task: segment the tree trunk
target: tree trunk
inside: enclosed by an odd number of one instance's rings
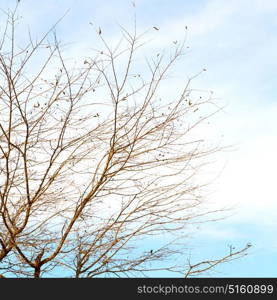
[[[40,278],[40,271],[41,273],[40,267],[37,267],[36,269],[35,267],[34,278]]]

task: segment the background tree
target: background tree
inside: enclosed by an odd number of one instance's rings
[[[136,54],[144,44],[144,35],[137,34],[136,29],[131,33],[121,27],[122,37],[114,48],[104,39],[101,28],[96,29],[104,48],[74,63],[64,57],[64,47],[58,40],[52,27],[40,40],[34,40],[29,34],[29,41],[24,45],[18,45],[16,31],[18,19],[15,11],[7,13],[6,27],[1,31],[0,56],[0,211],[0,268],[2,276],[34,277],[49,276],[58,272],[61,276],[92,277],[106,274],[110,276],[145,276],[148,271],[163,270],[179,272],[184,276],[194,275],[207,270],[218,264],[244,255],[248,246],[221,259],[198,263],[194,265],[174,262],[178,255],[184,255],[182,246],[187,227],[192,223],[215,218],[212,211],[205,209],[201,191],[203,184],[195,182],[194,178],[205,163],[208,156],[218,151],[218,147],[209,147],[196,131],[201,123],[218,111],[211,96],[204,97],[194,94],[190,86],[191,78],[179,90],[178,94],[163,99],[161,88],[166,84],[165,79],[174,65],[185,52],[185,42],[173,42],[174,49],[163,55],[159,54],[151,55],[144,67]],[[142,241],[161,237],[171,241],[153,249],[142,246]]]

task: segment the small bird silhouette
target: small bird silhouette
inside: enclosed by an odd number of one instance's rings
[[[159,28],[158,28],[154,26],[153,28],[158,31],[159,31]]]
[[[102,31],[100,27],[99,26],[98,34],[101,35]]]

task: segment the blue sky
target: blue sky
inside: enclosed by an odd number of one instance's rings
[[[139,30],[146,30],[156,26],[160,28],[159,32],[152,32],[155,37],[153,47],[164,47],[173,40],[181,38],[184,34],[184,27],[188,25],[188,35],[187,40],[190,50],[185,59],[185,64],[178,70],[178,74],[191,75],[196,73],[204,67],[209,71],[195,80],[194,85],[202,89],[213,90],[220,104],[226,105],[225,112],[216,117],[205,134],[212,140],[224,135],[222,143],[228,145],[235,144],[234,150],[222,153],[218,158],[217,171],[224,165],[223,171],[211,188],[211,192],[208,197],[213,207],[236,205],[231,216],[222,221],[202,225],[196,235],[188,241],[191,248],[193,261],[225,255],[229,243],[237,247],[243,246],[250,241],[253,245],[248,257],[219,267],[211,276],[240,277],[277,277],[277,199],[276,195],[277,143],[276,135],[277,123],[277,75],[277,0],[231,0],[227,1],[217,0],[170,0],[136,0],[137,21]],[[133,13],[131,1],[61,0],[38,1],[34,0],[21,0],[20,12],[24,18],[25,24],[29,24],[35,36],[44,31],[69,9],[68,13],[58,27],[57,32],[64,42],[71,42],[69,49],[70,56],[81,55],[96,42],[89,22],[101,27],[108,38],[113,39],[118,32],[118,23],[129,28],[133,22]],[[5,1],[0,2],[2,10],[12,6],[13,1]]]

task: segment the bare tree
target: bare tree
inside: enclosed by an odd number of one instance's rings
[[[191,77],[172,99],[163,99],[160,88],[166,83],[166,77],[173,66],[185,52],[185,43],[174,43],[174,49],[166,55],[152,55],[141,69],[136,55],[144,44],[144,36],[121,28],[122,37],[114,48],[104,38],[100,28],[96,31],[103,44],[103,49],[95,52],[95,56],[89,56],[73,63],[64,57],[64,46],[57,39],[53,27],[39,40],[34,40],[29,34],[29,41],[24,45],[18,45],[16,32],[17,16],[15,11],[7,12],[6,28],[1,32],[0,55],[0,209],[0,268],[1,276],[32,277],[51,276],[52,272],[60,272],[61,276],[92,277],[106,274],[110,276],[145,276],[149,271],[162,270],[181,272],[182,276],[202,271],[202,265],[189,266],[186,272],[185,266],[168,260],[184,254],[179,246],[180,240],[186,233],[186,228],[192,223],[214,218],[213,211],[202,209],[204,201],[201,195],[202,184],[196,183],[194,177],[205,163],[208,156],[218,151],[218,147],[210,147],[194,133],[202,122],[218,111],[211,96],[196,98],[190,86]],[[162,238],[170,241],[152,250],[143,247],[142,241]],[[225,261],[231,254],[217,262]],[[211,260],[209,266],[217,264]],[[212,112],[206,107],[213,107]]]

